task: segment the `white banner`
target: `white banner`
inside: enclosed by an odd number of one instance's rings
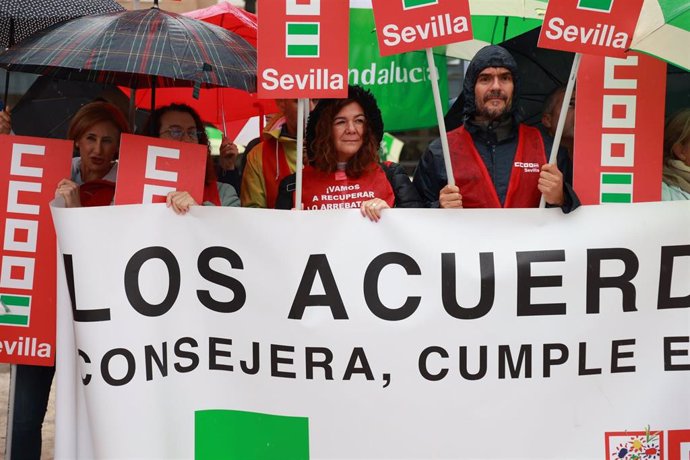
[[[558,210],[385,210],[381,222],[374,224],[355,211],[300,212],[198,207],[180,217],[162,205],[122,206],[80,209],[53,209],[60,250],[73,296],[61,293],[63,313],[74,304],[77,355],[65,346],[72,325],[60,328],[58,351],[59,382],[74,381],[78,390],[59,384],[57,458],[200,458],[427,459],[431,458],[496,459],[565,459],[626,458],[644,449],[649,458],[662,459],[690,444],[690,202],[583,207],[568,216]]]

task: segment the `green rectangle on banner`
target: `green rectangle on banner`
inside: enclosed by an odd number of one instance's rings
[[[288,34],[292,35],[296,34],[303,35],[317,35],[319,31],[319,23],[288,23],[287,28]]]
[[[438,3],[438,0],[403,0],[403,8],[406,9],[414,8],[424,6],[433,5]]]
[[[602,184],[632,184],[632,174],[602,174],[601,178],[602,180]]]
[[[605,12],[610,12],[614,0],[579,0],[577,8],[582,9],[587,9]]]
[[[309,439],[308,418],[286,416],[229,410],[204,410],[195,412],[195,460],[213,459],[238,460],[253,459],[251,460],[309,460]]]
[[[3,304],[8,306],[27,307],[29,306],[31,297],[27,296],[17,296],[13,295],[1,294],[0,296],[0,300]]]
[[[632,203],[632,195],[625,193],[601,193],[601,203]]]
[[[318,56],[318,45],[287,45],[287,55],[291,57],[307,57]]]
[[[24,326],[28,325],[29,316],[22,315],[4,314],[0,314],[0,324],[11,325],[19,325]]]

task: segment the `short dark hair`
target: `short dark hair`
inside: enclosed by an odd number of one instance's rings
[[[199,133],[198,138],[198,144],[202,145],[206,145],[208,154],[207,159],[205,183],[207,184],[217,180],[217,176],[215,172],[215,168],[210,153],[210,145],[208,136],[206,132],[205,125],[197,111],[189,105],[180,103],[173,103],[168,105],[159,107],[151,114],[145,126],[142,134],[154,137],[160,137],[161,119],[166,113],[175,112],[188,113],[194,120],[196,129]]]
[[[175,103],[159,107],[153,112],[151,114],[145,126],[142,134],[154,137],[160,137],[161,119],[166,113],[173,112],[180,112],[189,114],[194,120],[197,131],[199,131],[198,144],[209,146],[209,140],[205,130],[205,125],[197,111],[189,105],[180,103]]]

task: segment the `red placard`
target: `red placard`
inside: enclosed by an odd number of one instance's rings
[[[121,138],[116,190],[114,201],[115,205],[165,202],[168,192],[179,190],[188,191],[197,203],[202,203],[208,148],[203,145],[137,135],[123,134]]]
[[[465,0],[372,0],[372,6],[374,14],[380,52],[384,56],[449,44],[472,39],[469,2]]]
[[[663,137],[666,69],[665,63],[649,56],[631,52],[626,59],[596,56],[583,56],[577,80],[574,157],[574,187],[583,204],[619,203],[659,201],[661,194]]]
[[[258,94],[260,98],[347,98],[349,25],[349,0],[262,0],[258,6],[260,12],[258,26]]]
[[[57,183],[64,178],[70,178],[70,168],[73,146],[72,141],[17,136],[0,135],[0,206],[2,213],[0,220],[0,231],[3,236],[2,256],[0,270],[0,361],[14,364],[49,365],[54,364],[56,307],[56,239],[49,204],[54,199]]]
[[[690,429],[684,430],[669,430],[667,434],[668,454],[668,460],[683,460],[690,459]]]
[[[559,0],[549,2],[547,8],[538,43],[538,47],[590,54],[623,57],[630,44],[642,8],[643,0]]]

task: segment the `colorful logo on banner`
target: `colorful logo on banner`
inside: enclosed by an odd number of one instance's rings
[[[576,98],[574,167],[574,187],[583,204],[624,203],[660,200],[661,193],[662,159],[666,64],[649,56],[632,53],[624,59],[595,56],[583,56],[579,71]]]
[[[606,458],[612,460],[685,460],[690,459],[690,430],[679,430],[657,431],[648,429],[644,431],[605,432],[606,452]]]
[[[258,94],[260,98],[333,98],[346,97],[347,91],[349,13],[349,0],[329,0],[326,7],[326,0],[277,0],[272,3],[260,6],[261,18],[258,27]]]
[[[203,203],[203,192],[208,152],[206,146],[202,145],[128,134],[122,134],[114,204],[130,204],[155,203],[165,202],[167,194],[172,191],[181,190],[188,191],[197,203]]]
[[[556,2],[549,2],[547,8],[539,39],[538,46],[544,48],[548,48],[581,53],[623,57],[630,44],[642,8],[643,0],[561,0]]]
[[[48,203],[54,199],[56,185],[61,179],[70,177],[70,168],[73,146],[72,141],[1,135],[0,143],[0,201],[3,205],[0,222],[0,232],[3,236],[0,273],[0,361],[17,364],[50,365],[54,363],[56,286],[56,252],[55,233]]]
[[[212,459],[239,460],[252,459],[275,460],[287,459],[296,460],[309,460],[309,434],[308,417],[294,417],[250,412],[227,410],[204,410],[195,412],[195,459]]]
[[[439,46],[472,39],[469,2],[465,0],[372,0],[379,46],[381,56],[385,56]]]

